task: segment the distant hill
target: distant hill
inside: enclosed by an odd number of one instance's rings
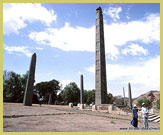
[[[157,104],[156,103],[158,99],[159,101],[160,97],[160,91],[156,91],[152,90],[148,92],[144,94],[143,94],[138,97],[134,99],[133,100],[133,104],[137,104],[138,100],[144,98],[146,98],[152,102],[152,108],[156,108]]]

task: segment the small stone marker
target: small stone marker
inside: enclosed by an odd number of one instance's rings
[[[84,104],[80,104],[79,110],[80,108],[80,110],[84,109]]]
[[[108,108],[108,112],[111,113],[112,113],[113,109],[113,105],[109,105]]]
[[[69,107],[72,108],[73,108],[73,103],[69,103]]]
[[[80,108],[80,103],[79,104],[78,102],[77,107]]]
[[[97,110],[97,106],[95,105],[92,106],[92,111],[96,111]]]

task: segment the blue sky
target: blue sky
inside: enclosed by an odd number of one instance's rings
[[[84,74],[84,88],[88,90],[95,88],[95,26],[95,16],[97,7],[101,6],[103,11],[104,21],[105,47],[107,68],[107,83],[108,91],[114,95],[122,95],[124,86],[127,96],[127,90],[128,82],[131,82],[132,92],[132,96],[136,97],[150,90],[160,90],[160,4],[144,4],[106,3],[102,4],[98,3],[90,4],[86,3],[80,4],[68,4],[44,3],[40,4],[30,3],[5,4],[3,6],[3,70],[13,71],[20,74],[24,74],[28,70],[32,54],[36,52],[37,56],[36,73],[36,83],[53,79],[59,80],[63,86],[63,87],[70,82],[75,81],[80,87],[80,75]]]

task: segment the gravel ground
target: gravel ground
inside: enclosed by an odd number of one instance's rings
[[[78,110],[76,107],[72,108],[67,107],[69,106],[49,105],[44,105],[40,107],[39,105],[35,104],[32,106],[23,106],[22,104],[14,103],[4,103],[3,110],[4,111],[3,116],[4,117],[3,122],[3,126],[4,132],[137,132],[141,131],[146,132],[158,132],[161,130],[156,130],[152,129],[148,130],[144,130],[140,129],[138,130],[130,129],[133,127],[130,125],[131,117],[132,116],[126,116],[97,112]],[[150,128],[155,128],[159,129],[161,124],[150,122],[149,125]],[[142,128],[143,124],[141,120],[139,120],[139,127]]]

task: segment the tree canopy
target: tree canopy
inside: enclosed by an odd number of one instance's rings
[[[95,90],[84,90],[84,103],[89,104],[95,103]]]
[[[37,83],[35,86],[36,91],[38,91],[41,96],[45,96],[44,97],[45,102],[49,103],[48,102],[51,95],[52,104],[53,103],[55,102],[57,98],[57,94],[60,89],[61,86],[60,85],[59,86],[60,82],[54,79],[53,80],[44,82]]]
[[[27,78],[27,74],[22,75],[22,76],[12,71],[4,71],[3,78],[4,79],[3,82],[3,97],[9,97],[13,100],[11,101],[16,101],[17,99],[22,98],[25,90],[25,87]]]
[[[152,106],[152,104],[150,100],[146,98],[142,98],[138,100],[137,105],[137,106],[141,107],[143,102],[144,104],[145,102],[145,105],[150,109]]]
[[[45,103],[49,103],[51,101],[50,103],[52,104],[67,104],[71,102],[75,105],[77,105],[77,103],[80,103],[80,90],[76,83],[74,82],[72,82],[65,86],[64,89],[61,90],[61,86],[59,81],[54,79],[52,79],[54,80],[37,83],[34,87],[36,98],[38,98],[37,95],[38,92],[41,97],[43,96],[44,102]],[[4,71],[3,74],[3,98],[8,97],[12,98],[12,101],[10,102],[15,102],[19,100],[19,102],[22,102],[26,85],[27,80],[28,72],[26,74],[22,75],[20,75],[12,71]],[[95,90],[84,90],[83,97],[84,95],[84,103],[89,104],[95,103]],[[114,97],[113,99],[113,95],[109,93],[107,96],[108,103],[113,103]]]
[[[62,97],[63,97],[64,102],[68,103],[67,104],[71,102],[75,104],[73,105],[75,105],[80,102],[80,90],[75,82],[72,82],[67,85],[65,87],[63,91]]]

